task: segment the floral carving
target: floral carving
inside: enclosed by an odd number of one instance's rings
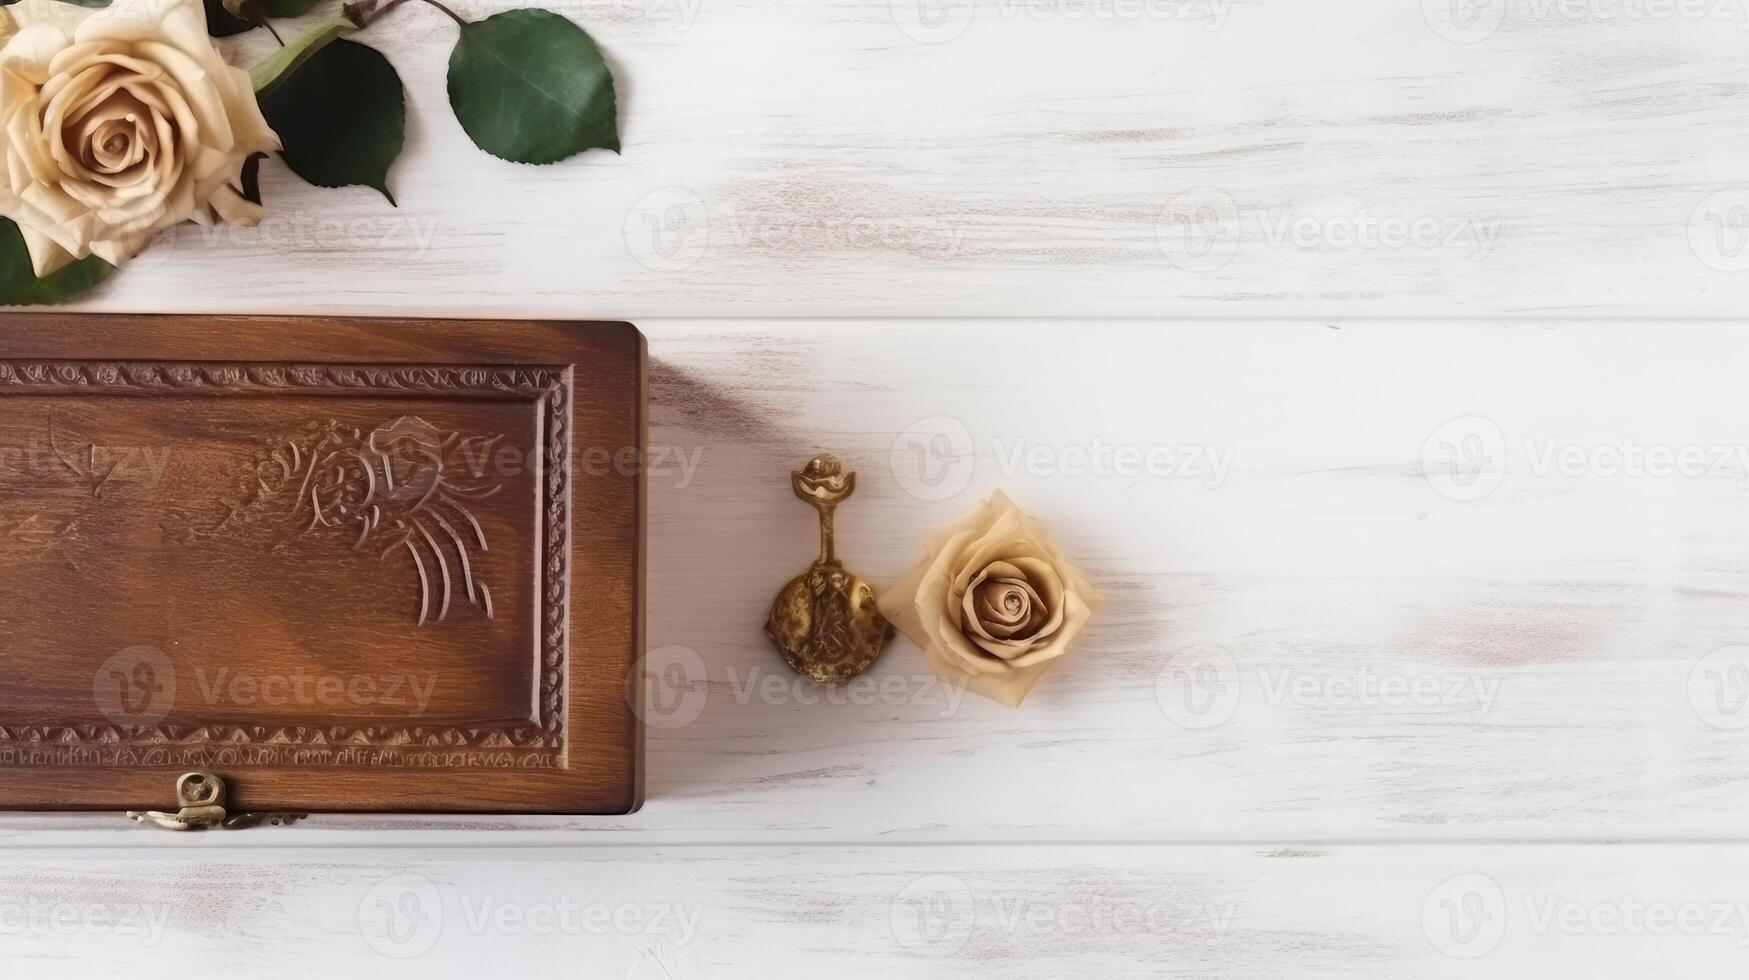
[[[410,560],[419,580],[419,624],[447,618],[458,591],[491,618],[493,611],[490,589],[474,573],[474,556],[489,550],[485,533],[469,507],[500,492],[501,484],[487,471],[500,436],[467,436],[440,428],[416,416],[403,416],[369,431],[335,420],[310,422],[293,437],[278,441],[258,455],[240,484],[242,496],[215,530],[261,523],[265,519],[288,525],[273,549],[283,548],[294,538],[312,536],[336,538],[354,550],[376,550],[384,561],[403,555]]]
[[[308,395],[413,394],[529,399],[544,416],[541,449],[546,477],[541,488],[542,524],[538,550],[542,572],[539,706],[533,724],[502,726],[268,726],[235,724],[132,726],[53,724],[0,725],[0,765],[13,764],[6,756],[31,747],[53,746],[76,752],[96,746],[121,753],[119,764],[177,766],[236,764],[231,753],[261,753],[283,765],[360,765],[350,751],[401,753],[396,764],[436,767],[548,766],[562,763],[569,642],[569,439],[571,379],[570,368],[532,365],[394,365],[374,371],[372,380],[342,365],[297,363],[213,364],[175,361],[57,362],[0,359],[0,399],[12,394],[77,393],[96,387],[142,395],[192,391],[222,398],[294,390]],[[274,440],[238,477],[238,494],[222,521],[197,530],[182,522],[166,524],[166,531],[184,543],[251,532],[258,523],[282,546],[310,529],[291,520],[293,512],[311,513],[292,498],[292,482],[309,456],[303,451],[328,423],[311,423],[293,437]],[[51,529],[32,518],[11,535],[41,545],[52,535],[73,536],[73,524]],[[307,756],[307,751],[340,753],[327,763]],[[368,434],[352,431],[362,443]]]

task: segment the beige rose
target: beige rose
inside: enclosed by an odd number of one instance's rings
[[[96,11],[53,0],[25,0],[7,8],[0,32],[0,158],[4,164],[4,185],[0,187],[0,213],[17,222],[39,277],[91,253],[117,265],[141,250],[159,231],[186,220],[207,224],[220,219],[254,225],[263,212],[242,197],[240,170],[248,155],[278,148],[279,141],[262,116],[246,71],[226,64],[208,36],[202,0],[117,0]]]
[[[901,583],[878,597],[877,604],[883,615],[923,649],[938,673],[964,681],[970,690],[1012,706],[1019,704],[1042,676],[1062,656],[1100,600],[1087,580],[1056,551],[1038,524],[998,491],[968,520],[931,538],[928,557]]]

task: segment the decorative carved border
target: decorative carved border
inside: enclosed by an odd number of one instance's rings
[[[320,390],[383,394],[423,392],[490,394],[539,398],[570,385],[570,367],[509,365],[497,366],[368,365],[362,366],[303,363],[0,360],[0,386],[39,389],[120,388],[147,391],[205,389],[218,393],[251,394],[274,390]]]
[[[427,766],[551,766],[564,746],[564,716],[569,650],[571,368],[567,366],[512,365],[474,366],[162,361],[0,360],[0,395],[73,393],[94,388],[148,393],[181,391],[217,396],[283,393],[344,393],[364,395],[457,394],[531,401],[540,413],[545,467],[543,525],[535,556],[541,564],[540,692],[538,725],[506,728],[443,726],[106,725],[0,725],[0,764],[32,764],[14,756],[26,748],[57,749],[62,755],[94,750],[94,764],[116,764],[111,756],[165,757],[165,765],[234,752],[255,764],[272,765],[320,753],[377,753],[385,765],[428,758]]]

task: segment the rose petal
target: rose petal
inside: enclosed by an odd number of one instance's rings
[[[982,632],[993,639],[1004,640],[1031,640],[1036,638],[1050,614],[1030,585],[1023,581],[1004,580],[990,583],[990,594],[1002,593],[986,605],[992,606],[992,612],[978,617]],[[1014,605],[1014,610],[1003,609],[997,612],[993,607],[996,601]]]
[[[19,229],[31,258],[35,275],[40,278],[60,269],[74,261],[74,256],[49,237],[28,226],[20,225]]]
[[[1039,524],[1019,511],[1005,496],[996,492],[979,510],[955,527],[930,536],[926,558],[898,585],[879,596],[877,604],[885,616],[921,647],[937,672],[963,679],[970,690],[1011,705],[1018,705],[1040,678],[1059,660],[1086,623],[1099,599],[1085,578],[1057,552]],[[1019,608],[1010,608],[1008,598],[1025,611],[1025,621],[1017,623]]]
[[[0,72],[14,74],[34,88],[44,85],[50,78],[49,65],[56,53],[66,47],[69,36],[59,27],[52,24],[37,24],[25,27],[6,41],[4,48],[0,50]]]
[[[1057,630],[1062,622],[1065,590],[1055,565],[1042,559],[1030,558],[1015,558],[1009,564],[1018,569],[1030,586],[1037,590],[1039,601],[1037,608],[1043,612],[1043,621],[1037,624],[1035,634],[1041,636],[1050,635]]]
[[[261,208],[241,197],[240,169],[249,155],[280,146],[255,99],[246,71],[226,63],[207,34],[202,0],[116,0],[98,12],[51,0],[22,0],[0,12],[0,151],[5,156],[4,185],[0,187],[0,212],[20,225],[38,267],[94,254],[120,262],[143,247],[159,231],[186,219],[259,221]]]
[[[1077,593],[1067,593],[1065,599],[1064,615],[1061,627],[1046,641],[1035,646],[1027,652],[1008,662],[1011,667],[1022,668],[1045,666],[1063,654],[1091,616],[1094,608]]]

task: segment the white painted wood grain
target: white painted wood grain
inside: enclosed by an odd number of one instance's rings
[[[1749,549],[1749,418],[1741,410],[1740,366],[1749,356],[1749,336],[1732,324],[1381,322],[1136,323],[653,322],[648,622],[654,687],[647,808],[636,816],[598,819],[315,819],[294,829],[154,842],[158,847],[299,849],[379,843],[384,826],[428,846],[469,844],[483,828],[499,843],[567,844],[585,829],[622,843],[1369,842],[1740,840],[1749,784],[1742,748],[1749,735],[1749,624],[1740,572]],[[1107,598],[1079,648],[1017,711],[943,686],[903,638],[846,694],[832,695],[791,676],[759,631],[773,593],[813,558],[815,526],[787,489],[786,472],[827,449],[859,471],[859,492],[841,513],[840,548],[850,566],[884,588],[918,560],[923,536],[998,486],[1046,522]],[[0,841],[17,845],[142,846],[142,830],[105,817],[9,817],[0,822]],[[1498,489],[1474,501],[1442,496],[1451,451],[1490,424],[1506,450]],[[1634,446],[1703,453],[1693,476],[1613,473],[1610,454]],[[1197,448],[1199,472],[1151,472],[1171,451]],[[1578,452],[1590,469],[1537,473],[1540,457]],[[1077,474],[1102,445],[1117,472]],[[1219,479],[1206,458],[1231,459]]]
[[[1226,5],[971,0],[800,4],[761,0],[583,0],[557,5],[599,38],[620,77],[626,150],[536,170],[475,152],[443,106],[449,22],[412,5],[375,32],[405,77],[411,120],[393,210],[370,190],[315,190],[268,166],[269,221],[258,231],[181,229],[82,305],[110,310],[410,313],[636,318],[652,336],[652,443],[677,452],[651,480],[650,639],[667,693],[650,738],[650,805],[618,819],[315,819],[292,829],[191,837],[155,836],[105,815],[0,817],[0,976],[279,975],[682,977],[1186,975],[1717,975],[1741,960],[1746,714],[1745,469],[1730,455],[1694,476],[1606,475],[1607,453],[1630,445],[1732,452],[1749,444],[1740,398],[1747,239],[1741,6],[1492,1],[1454,35],[1443,3],[1265,1]],[[811,527],[782,474],[820,448],[840,452],[863,476],[840,530],[852,566],[882,585],[904,573],[924,532],[999,485],[1048,522],[1109,598],[1081,648],[1018,712],[944,691],[900,640],[847,704],[791,681],[757,631],[769,595],[812,554]],[[1104,447],[1200,448],[1233,462],[1223,475],[1069,475],[1096,443]],[[628,914],[632,928],[548,934],[468,922],[488,901],[525,915],[569,903]],[[1441,495],[1445,467],[1491,449],[1495,426],[1509,469],[1478,501]],[[157,940],[52,922],[91,909],[167,915]],[[1524,440],[1586,458],[1576,473],[1537,472]],[[685,942],[638,917],[666,907],[701,915]],[[1349,692],[1376,682],[1435,692],[1381,702]],[[1493,921],[1502,937],[1454,949],[1451,930]],[[1645,907],[1706,922],[1651,931]],[[1187,713],[1183,692],[1213,694],[1214,715]],[[1032,466],[1004,464],[1020,444],[1045,452]],[[426,952],[382,940],[392,922]]]
[[[1515,323],[751,324],[653,325],[652,444],[705,454],[695,474],[652,475],[650,645],[669,672],[651,743],[650,807],[635,820],[600,823],[644,834],[797,840],[1638,839],[1740,837],[1749,784],[1743,763],[1745,595],[1739,575],[1749,541],[1749,430],[1738,381],[1749,339],[1736,325]],[[853,568],[885,587],[917,561],[925,529],[966,512],[998,486],[1048,523],[1108,598],[1075,657],[1047,678],[1019,711],[942,692],[910,643],[897,642],[853,704],[810,703],[819,692],[792,683],[758,632],[770,594],[810,559],[813,528],[783,483],[786,469],[827,448],[860,470],[859,495],[842,511],[841,550]],[[1506,452],[1499,488],[1477,501],[1441,495],[1452,454],[1441,444],[1493,425]],[[1613,474],[1611,452],[1639,446],[1703,453],[1693,476]],[[1226,474],[1145,472],[1154,450],[1197,448],[1232,461]],[[1187,710],[1181,670],[1208,667],[1215,705],[1201,716]],[[929,431],[952,432],[947,451],[929,450],[940,483],[922,483],[912,443]],[[1111,448],[1113,475],[1074,475],[1080,452]],[[1586,468],[1538,474],[1539,456],[1577,451]],[[1123,471],[1122,446],[1141,452],[1143,471]]]
[[[389,52],[407,84],[408,148],[392,174],[398,209],[370,190],[308,188],[275,163],[263,169],[270,216],[259,230],[185,228],[154,247],[86,305],[109,310],[380,311],[603,317],[803,315],[1187,316],[1734,315],[1745,309],[1749,199],[1738,150],[1749,134],[1741,0],[1335,0],[872,0],[818,4],[770,0],[568,0],[550,5],[585,25],[602,43],[620,80],[624,155],[595,152],[546,169],[509,164],[474,150],[447,109],[443,79],[455,28],[436,10],[409,6],[366,34]],[[506,0],[461,0],[474,17],[514,5]],[[239,44],[238,61],[250,62],[272,45],[260,37]],[[1454,31],[1451,4],[1481,19]]]
[[[1389,976],[1730,976],[1749,942],[1749,911],[1740,884],[1749,862],[1742,845],[1608,847],[1356,846],[1332,848],[1158,847],[571,848],[458,850],[440,854],[320,852],[290,864],[226,855],[168,863],[141,857],[91,859],[74,853],[8,854],[0,869],[0,946],[10,976],[185,977],[193,962],[203,975],[404,977],[551,976],[596,978],[779,977]]]

